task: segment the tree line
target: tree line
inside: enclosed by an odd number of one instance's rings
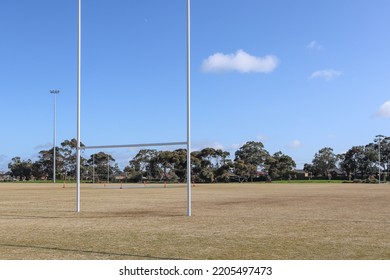
[[[245,182],[259,180],[289,180],[303,174],[296,169],[296,163],[291,157],[279,151],[271,155],[266,149],[262,142],[250,141],[242,145],[234,154],[233,159],[229,152],[221,149],[209,148],[191,152],[191,167],[192,181],[202,183],[225,182]],[[187,154],[186,149],[178,149],[171,151],[161,151],[153,149],[142,149],[135,155],[123,169],[119,168],[113,156],[102,151],[92,154],[87,158],[81,156],[81,179],[95,182],[118,181],[136,182],[149,181],[165,181],[186,182]],[[373,142],[366,145],[352,147],[345,153],[336,155],[331,147],[324,147],[315,154],[311,163],[304,164],[303,173],[309,178],[331,177],[343,175],[351,179],[363,179],[377,175],[379,170],[386,175],[389,168],[390,156],[390,138],[378,134]],[[23,160],[18,156],[11,159],[8,165],[8,175],[13,180],[53,180],[53,155],[54,148],[40,151],[37,161]],[[78,142],[74,139],[63,141],[56,149],[56,179],[75,179],[76,173],[76,147]],[[85,146],[81,142],[81,147]]]
[[[372,178],[376,181],[375,177],[382,175],[382,177],[385,181],[389,173],[390,155],[390,137],[381,135],[377,135],[371,143],[365,145],[355,146],[351,147],[347,152],[340,154],[335,154],[332,148],[326,147],[319,150],[314,156],[312,163],[304,165],[304,170],[313,176],[331,176],[335,173],[336,169],[340,170],[349,180],[354,179],[365,179]]]

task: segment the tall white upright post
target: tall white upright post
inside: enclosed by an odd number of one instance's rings
[[[77,152],[76,159],[77,157],[76,172],[76,212],[80,212],[80,154],[81,150],[80,143],[80,105],[81,85],[80,87],[81,79],[81,0],[78,0],[78,50],[77,81],[77,148]]]
[[[53,120],[54,124],[53,133],[53,183],[56,183],[56,93],[54,93],[54,113]]]
[[[190,67],[190,12],[191,4],[190,0],[187,0],[187,216],[192,216],[191,205],[191,149],[191,127],[190,116],[191,118],[190,106],[191,102],[190,97],[191,90]]]

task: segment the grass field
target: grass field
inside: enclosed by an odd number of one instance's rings
[[[0,259],[197,259],[390,259],[390,185],[350,184],[256,184],[196,185],[193,189],[193,217],[186,217],[186,186],[162,188],[133,188],[125,189],[82,186],[81,197],[81,213],[75,213],[75,187],[71,184],[62,189],[62,184],[40,184],[0,184]]]

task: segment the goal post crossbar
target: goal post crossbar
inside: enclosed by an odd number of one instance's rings
[[[92,149],[96,149],[115,148],[129,148],[146,147],[173,146],[187,145],[187,142],[169,142],[165,143],[150,143],[138,144],[134,144],[114,145],[110,145],[90,146],[85,146],[81,147],[81,150]]]

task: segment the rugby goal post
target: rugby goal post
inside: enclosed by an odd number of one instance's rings
[[[112,145],[90,146],[85,146],[81,148],[81,128],[80,124],[81,106],[81,41],[81,4],[82,0],[78,0],[78,37],[77,42],[78,46],[77,63],[77,135],[76,168],[76,212],[81,212],[80,203],[81,200],[80,195],[80,167],[81,149],[112,148],[142,147],[161,146],[169,146],[186,145],[187,149],[187,216],[192,216],[191,205],[191,127],[191,90],[190,53],[190,44],[191,40],[190,33],[190,24],[191,4],[190,0],[187,0],[186,10],[187,28],[186,44],[187,50],[186,61],[187,67],[186,72],[187,86],[186,84],[187,104],[187,120],[186,131],[187,137],[186,141],[179,142],[161,143],[128,144],[122,145]]]

